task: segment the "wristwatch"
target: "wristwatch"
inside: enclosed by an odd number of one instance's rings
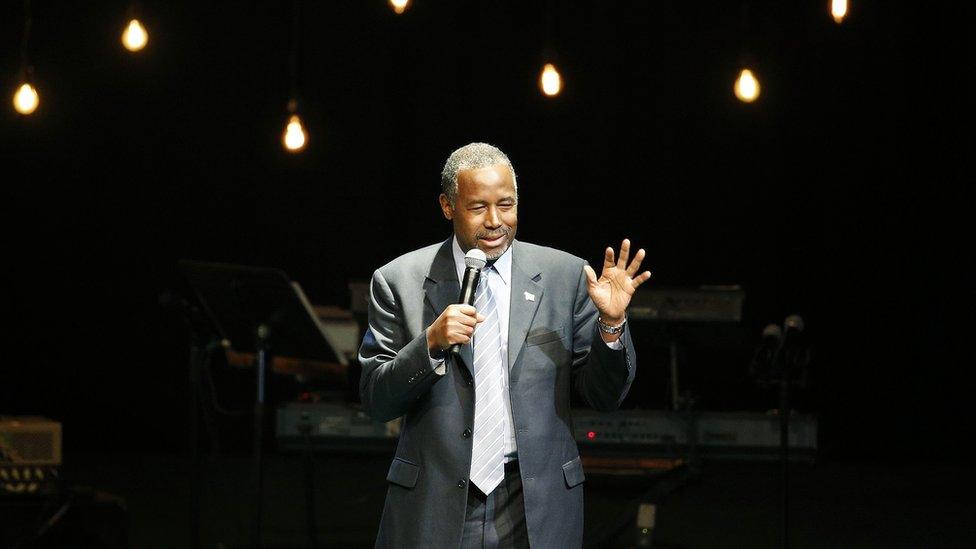
[[[600,330],[604,333],[612,335],[618,334],[623,332],[625,325],[627,321],[626,316],[620,324],[616,326],[612,326],[605,323],[603,321],[600,317],[597,318],[597,324]]]

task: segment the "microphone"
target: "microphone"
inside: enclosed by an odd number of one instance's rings
[[[760,342],[754,353],[749,369],[752,376],[760,380],[768,380],[771,376],[771,372],[783,338],[783,332],[779,325],[773,324],[769,324],[762,330],[762,337]]]
[[[762,333],[762,338],[754,353],[749,366],[749,372],[758,381],[764,384],[788,381],[797,384],[803,384],[804,369],[810,360],[811,348],[804,332],[805,324],[801,316],[793,314],[785,319],[782,328],[775,324],[766,325]]]
[[[796,314],[788,316],[784,321],[783,328],[783,340],[780,348],[785,351],[796,347],[799,338],[805,327],[802,317]]]
[[[794,314],[787,317],[784,321],[784,326],[787,334],[789,334],[791,331],[797,333],[801,332],[805,329],[805,324],[803,320],[799,315]]]
[[[458,303],[464,304],[473,305],[480,275],[487,262],[486,254],[481,250],[477,248],[473,248],[465,254],[465,262],[466,268],[461,283],[461,289]],[[457,343],[449,347],[449,353],[456,356],[460,351],[461,344]]]
[[[797,370],[802,370],[809,360],[810,348],[804,336],[805,322],[801,316],[794,314],[787,317],[784,321],[783,339],[777,359],[779,363],[777,366],[782,377],[793,378],[798,374]]]

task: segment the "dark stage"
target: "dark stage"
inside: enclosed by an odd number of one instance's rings
[[[744,293],[740,318],[680,337],[681,407],[684,411],[773,414],[780,403],[776,385],[758,384],[749,367],[764,326],[801,314],[811,353],[803,386],[794,387],[788,408],[817,422],[816,451],[790,469],[790,545],[797,547],[965,547],[974,543],[971,390],[973,284],[970,233],[972,181],[973,36],[969,3],[851,2],[842,23],[831,18],[830,3],[487,2],[414,1],[398,16],[386,1],[366,2],[6,2],[0,5],[0,138],[3,262],[6,364],[0,383],[0,417],[43,416],[63,425],[63,487],[76,501],[49,535],[74,547],[95,530],[116,533],[90,547],[191,547],[192,510],[190,334],[176,304],[195,298],[177,263],[183,259],[279,268],[299,283],[322,317],[360,322],[356,289],[387,261],[452,234],[437,204],[440,170],[451,151],[474,140],[493,143],[509,154],[519,179],[520,240],[558,248],[599,265],[603,250],[626,237],[645,249],[653,277],[640,292],[735,285]],[[682,477],[660,482],[653,547],[782,547],[782,485],[775,447],[763,456],[705,456]],[[245,358],[236,367],[220,352],[207,377],[193,377],[205,403],[196,441],[202,457],[201,547],[246,546],[252,528],[251,413],[255,381]],[[276,443],[273,409],[303,397],[357,405],[358,366],[354,362],[308,384],[280,372],[269,380],[263,537],[267,546],[304,546],[306,487],[300,453]],[[371,546],[379,523],[392,449],[353,448],[314,453],[317,536],[321,546]],[[607,546],[633,546],[642,483],[587,473],[585,540]],[[672,408],[670,325],[639,317],[630,324],[640,364],[623,413]],[[0,540],[8,544],[58,508],[37,497],[0,494]],[[127,52],[118,39],[130,18],[141,18],[150,39],[143,51]],[[292,112],[301,116],[308,142],[299,153],[286,152],[281,137]],[[36,112],[18,115],[9,101],[27,76],[41,97]],[[762,86],[755,102],[739,101],[732,84],[747,66]],[[540,70],[549,62],[558,67],[564,87],[552,98],[540,91]],[[665,444],[664,454],[687,459],[684,447]]]
[[[845,460],[798,467],[794,470],[791,541],[793,547],[863,547],[868,548],[971,547],[976,538],[971,524],[974,508],[969,495],[974,488],[970,466],[941,463],[896,464]],[[780,520],[778,468],[775,464],[749,463],[709,463],[701,477],[660,500],[654,538],[655,546],[669,548],[720,547],[780,547]],[[77,452],[66,466],[66,474],[84,486],[97,488],[126,499],[131,547],[188,547],[189,471],[181,457],[152,453],[123,453],[100,454]],[[316,468],[318,541],[328,547],[371,547],[383,502],[388,456],[343,456],[321,457]],[[239,480],[249,475],[249,462],[245,455],[215,459],[204,467],[209,481],[204,496],[202,547],[239,547],[248,545],[249,489]],[[304,547],[306,536],[301,463],[297,456],[275,456],[269,464],[268,505],[266,543],[272,547]],[[586,491],[586,531],[606,534],[618,517],[627,513],[642,489],[639,485],[592,477]],[[600,536],[604,547],[632,547],[635,532],[632,520],[610,536]]]

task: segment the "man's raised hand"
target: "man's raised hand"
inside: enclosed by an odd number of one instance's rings
[[[608,247],[605,252],[604,264],[599,278],[589,265],[584,266],[589,295],[597,308],[604,323],[611,325],[617,325],[623,322],[626,310],[636,289],[651,277],[651,272],[647,271],[637,274],[645,254],[644,249],[639,249],[628,266],[627,262],[630,258],[630,240],[624,239],[621,244],[619,254],[616,258],[612,248]]]

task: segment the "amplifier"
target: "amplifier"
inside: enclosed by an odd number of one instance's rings
[[[288,402],[278,408],[276,418],[276,436],[279,446],[283,449],[297,450],[304,448],[305,442],[303,429],[307,429],[314,449],[319,450],[387,451],[394,448],[399,435],[400,427],[400,419],[384,423],[373,420],[356,405],[338,402]]]
[[[0,416],[0,495],[24,495],[52,493],[57,490],[59,471],[62,461],[62,427],[59,422],[35,416],[15,417]]]
[[[769,460],[778,458],[780,445],[780,424],[778,416],[757,412],[725,412],[621,411],[606,413],[583,409],[573,411],[574,435],[582,451],[603,451],[607,453],[647,457],[685,455],[693,446],[702,458],[723,459]],[[812,461],[817,449],[817,421],[813,415],[791,415],[788,436],[790,454],[794,460]]]
[[[672,322],[740,322],[745,294],[739,285],[711,285],[694,288],[651,288],[636,294],[628,309],[628,317],[632,319],[641,319]]]

